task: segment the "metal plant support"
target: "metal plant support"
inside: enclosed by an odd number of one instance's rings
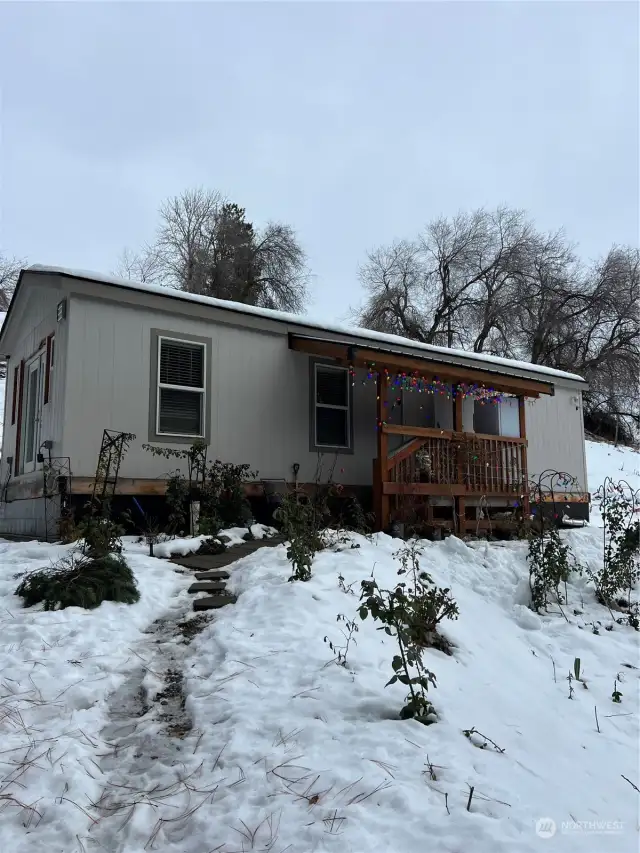
[[[120,467],[124,456],[128,449],[130,443],[137,437],[130,433],[104,429],[103,435],[93,487],[91,501],[92,512],[99,515],[106,513],[112,499],[115,495]]]
[[[552,469],[546,469],[535,479],[529,480],[529,494],[532,511],[543,531],[547,524],[551,526],[560,526],[562,519],[562,512],[569,496],[579,493],[580,489],[577,478],[570,474]],[[549,512],[545,513],[544,509],[545,505],[549,505]]]

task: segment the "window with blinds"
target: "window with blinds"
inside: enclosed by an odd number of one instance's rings
[[[168,338],[160,337],[158,357],[158,388],[157,433],[168,435],[202,437],[204,433],[205,379],[205,345]]]
[[[328,365],[315,364],[315,393],[314,397],[315,445],[321,447],[349,449],[351,441],[350,414],[349,374],[347,369]]]

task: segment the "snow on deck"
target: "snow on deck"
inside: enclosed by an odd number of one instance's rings
[[[111,285],[185,300],[221,309],[234,311],[290,324],[300,325],[318,330],[351,336],[394,346],[403,346],[408,349],[467,359],[473,362],[486,363],[498,366],[538,373],[548,376],[575,381],[584,382],[583,378],[579,375],[521,361],[420,343],[400,336],[373,331],[354,326],[323,322],[307,316],[278,311],[185,292],[179,290],[146,283],[141,283],[88,271],[53,266],[33,265],[28,269],[35,272],[43,272],[63,274]]]

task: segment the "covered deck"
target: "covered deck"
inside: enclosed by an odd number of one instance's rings
[[[363,367],[377,382],[377,455],[373,462],[373,500],[377,529],[386,530],[392,523],[419,519],[428,526],[453,529],[458,533],[515,527],[518,517],[529,514],[529,502],[525,400],[554,394],[553,385],[543,373],[536,379],[513,374],[509,369],[493,362],[477,361],[468,365],[437,359],[426,352],[424,357],[381,347],[362,346],[355,340],[349,342],[290,335],[290,346],[293,350],[331,359],[353,371]],[[389,387],[399,383],[402,389],[446,388],[451,407],[450,428],[391,423],[388,415]],[[508,395],[516,422],[515,435],[491,434],[463,428],[463,409],[465,397],[482,398],[492,402]]]

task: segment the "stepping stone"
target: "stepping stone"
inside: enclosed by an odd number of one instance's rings
[[[196,599],[194,602],[194,610],[198,611],[205,610],[218,609],[228,604],[235,603],[236,599],[234,596],[228,595],[214,595]]]
[[[230,556],[226,553],[219,555],[193,555],[185,557],[177,558],[172,561],[176,564],[187,568],[205,571],[214,568],[220,568],[229,564],[235,560],[235,557]]]
[[[206,580],[197,582],[191,585],[188,590],[189,593],[206,592],[217,593],[215,592],[222,593],[225,589],[225,585],[224,581],[214,580],[212,581]]]
[[[210,570],[212,571],[196,572],[195,574],[195,578],[200,581],[221,581],[229,579],[230,575],[228,571],[222,570]]]

